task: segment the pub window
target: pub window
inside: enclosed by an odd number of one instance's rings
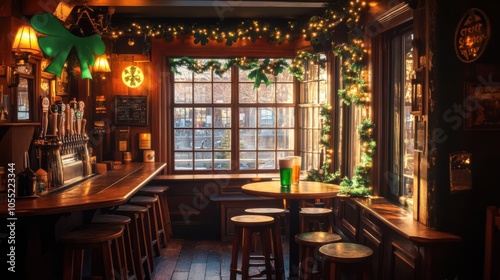
[[[250,71],[234,68],[220,76],[209,70],[199,73],[194,73],[185,67],[179,67],[174,75],[173,113],[173,161],[174,171],[208,171],[219,170],[234,171],[247,170],[251,171],[262,170],[277,171],[277,159],[294,154],[295,137],[293,76],[286,71],[275,77],[269,77],[273,81],[269,86],[262,84],[254,89],[254,81],[247,78]],[[207,60],[199,60],[203,63]]]
[[[304,79],[300,85],[299,115],[300,139],[300,153],[302,157],[302,169],[308,170],[320,168],[324,157],[324,151],[321,150],[320,144],[320,140],[322,136],[321,111],[325,104],[330,103],[330,99],[326,67],[322,67],[311,60],[304,65],[305,74]],[[325,59],[325,55],[322,55],[321,60]]]
[[[390,105],[388,125],[390,132],[390,140],[388,144],[390,153],[389,160],[389,171],[386,175],[386,180],[388,184],[389,188],[388,192],[390,197],[395,200],[399,200],[402,204],[412,205],[413,201],[414,147],[414,117],[411,113],[411,75],[413,68],[413,51],[412,47],[413,33],[411,27],[392,29],[388,44],[389,50],[389,98]]]

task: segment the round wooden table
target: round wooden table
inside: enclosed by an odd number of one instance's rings
[[[279,179],[276,181],[266,181],[246,184],[242,186],[242,192],[247,194],[275,198],[286,199],[290,214],[289,229],[290,234],[289,239],[289,278],[294,279],[298,278],[299,264],[299,247],[294,240],[295,236],[300,230],[299,214],[300,210],[300,200],[305,199],[310,199],[329,198],[337,196],[338,193],[341,187],[337,185],[328,183],[308,181],[300,181],[298,185],[293,185],[289,187],[281,187]]]

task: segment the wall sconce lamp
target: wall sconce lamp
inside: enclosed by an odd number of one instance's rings
[[[106,73],[111,72],[111,71],[106,55],[104,54],[105,55],[98,56],[95,60],[93,68],[93,72],[97,74],[102,80],[106,79],[105,75],[103,74]]]
[[[16,65],[24,65],[25,61],[27,61],[30,55],[36,55],[41,54],[41,50],[39,46],[38,41],[35,30],[30,26],[26,25],[19,28],[18,30],[12,46],[12,51],[16,59]]]

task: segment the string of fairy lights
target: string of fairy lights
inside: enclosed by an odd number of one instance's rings
[[[272,45],[295,41],[301,37],[315,46],[323,46],[342,58],[342,77],[343,87],[338,93],[343,103],[366,108],[370,101],[363,75],[364,67],[363,59],[366,51],[363,41],[363,33],[358,25],[361,13],[367,5],[365,1],[355,0],[336,0],[326,5],[324,14],[315,16],[304,22],[288,20],[284,22],[268,22],[261,20],[246,20],[233,23],[219,22],[215,24],[191,23],[163,23],[155,24],[134,22],[128,26],[116,29],[111,36],[116,38],[125,34],[132,34],[170,41],[180,38],[192,37],[195,43],[204,46],[211,41],[231,46],[238,41],[253,41],[265,39]],[[216,60],[199,60],[186,57],[169,59],[169,67],[174,73],[178,73],[178,67],[184,67],[199,74],[210,69],[216,74],[222,75],[234,66],[250,71],[248,78],[254,80],[254,87],[259,87],[262,83],[270,85],[268,75],[277,76],[286,68],[293,76],[302,82],[305,62],[312,61],[324,68],[325,62],[318,54],[300,51],[290,61],[282,58],[272,59],[261,59],[244,57],[228,59],[223,63]],[[358,130],[360,137],[361,159],[351,178],[343,178],[340,183],[343,187],[341,192],[355,196],[370,194],[369,179],[373,155],[376,145],[373,136],[374,124],[366,114]],[[330,172],[333,152],[330,139],[331,105],[325,105],[321,112],[322,124],[321,144],[324,152],[322,165],[319,171],[310,170],[308,180],[332,182],[339,181],[339,172]]]

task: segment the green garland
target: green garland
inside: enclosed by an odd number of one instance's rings
[[[277,76],[278,74],[282,73],[285,68],[295,77],[300,81],[302,81],[304,72],[303,64],[307,61],[312,61],[324,68],[326,64],[326,59],[321,57],[319,54],[312,54],[301,50],[293,59],[290,64],[284,59],[265,59],[261,61],[256,58],[237,58],[229,59],[224,63],[214,59],[204,61],[193,59],[188,57],[174,58],[169,59],[169,66],[172,72],[179,74],[178,67],[184,66],[188,69],[196,73],[202,73],[213,68],[215,74],[221,76],[228,71],[235,65],[241,69],[250,71],[248,76],[249,80],[254,80],[254,88],[258,88],[263,81],[267,87],[272,83],[268,78],[267,75]]]

